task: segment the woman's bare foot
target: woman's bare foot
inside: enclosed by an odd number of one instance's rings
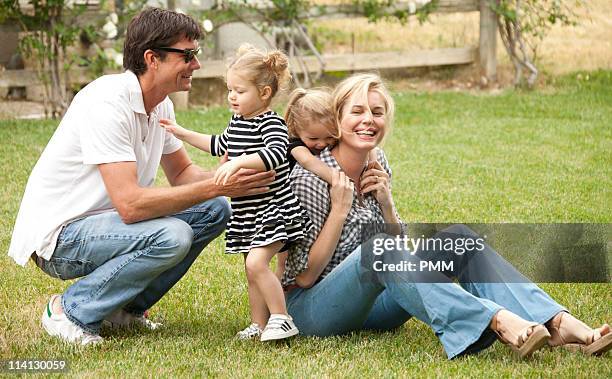
[[[543,325],[528,321],[509,311],[505,310],[501,310],[493,317],[490,328],[497,333],[501,341],[507,344],[522,358],[530,355],[545,344],[551,336]]]
[[[553,346],[565,346],[575,350],[581,350],[588,354],[602,354],[612,347],[612,333],[609,325],[605,324],[598,328],[593,329],[567,312],[559,312],[547,323],[547,327],[552,337],[549,341],[549,345]]]

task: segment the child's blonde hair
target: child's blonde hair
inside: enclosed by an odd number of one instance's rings
[[[332,95],[333,97],[334,112],[338,125],[340,125],[347,103],[356,98],[363,100],[367,103],[368,92],[373,91],[377,92],[383,97],[385,108],[385,124],[387,131],[384,138],[388,137],[393,121],[395,108],[393,100],[388,90],[378,75],[370,73],[362,73],[353,75],[345,79],[337,85]]]
[[[309,124],[316,123],[325,126],[332,138],[339,139],[340,135],[338,125],[334,114],[333,99],[329,90],[324,88],[307,89],[297,88],[291,93],[284,117],[288,127],[289,136],[295,137],[299,137],[299,132],[305,130]]]
[[[280,90],[284,89],[291,77],[288,67],[288,57],[282,52],[278,50],[267,52],[260,50],[249,44],[242,44],[238,49],[236,55],[233,60],[229,65],[228,70],[232,70],[239,73],[241,77],[252,82],[260,91],[266,86],[271,87],[271,93],[270,100]]]

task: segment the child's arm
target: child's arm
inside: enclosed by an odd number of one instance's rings
[[[240,168],[253,169],[260,171],[266,171],[273,170],[279,165],[285,162],[286,158],[288,141],[287,130],[283,120],[273,116],[263,122],[257,127],[261,134],[265,147],[256,153],[254,153],[237,157],[224,164],[216,171],[214,179],[216,184],[226,183],[230,176],[237,172]]]
[[[292,155],[299,164],[307,170],[315,174],[319,177],[324,180],[331,185],[332,177],[334,169],[325,164],[312,154],[309,149],[305,146],[298,146],[293,148],[291,152]]]
[[[171,120],[167,119],[160,119],[160,125],[176,137],[183,141],[188,143],[193,146],[199,149],[203,150],[207,152],[211,152],[211,135],[203,134],[186,129]]]

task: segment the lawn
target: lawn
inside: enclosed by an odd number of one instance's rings
[[[47,336],[40,325],[40,315],[49,295],[62,292],[68,284],[49,278],[30,263],[25,270],[16,265],[3,253],[0,258],[0,359],[69,359],[71,375],[94,377],[189,376],[213,376],[438,377],[516,377],[611,377],[612,361],[611,357],[591,358],[563,351],[542,349],[529,361],[517,361],[506,346],[498,343],[481,354],[448,361],[434,333],[414,319],[393,333],[366,332],[325,339],[299,337],[287,344],[277,345],[235,341],[232,335],[249,322],[245,283],[240,258],[224,255],[221,238],[208,247],[184,279],[150,312],[153,319],[164,323],[163,329],[153,332],[141,330],[107,334],[103,344],[89,348],[70,346]],[[393,133],[384,146],[394,171],[393,193],[403,220],[414,222],[612,222],[612,71],[573,74],[556,80],[540,92],[505,91],[497,95],[450,92],[424,93],[412,92],[394,93],[398,111]],[[6,252],[21,197],[29,173],[58,123],[54,121],[8,121],[0,121],[0,184],[0,251]],[[612,285],[601,284],[543,284],[544,289],[590,325],[612,322]],[[200,131],[219,132],[227,122],[228,112],[222,108],[178,113],[178,122]],[[205,153],[189,151],[196,162],[209,168],[216,162]]]

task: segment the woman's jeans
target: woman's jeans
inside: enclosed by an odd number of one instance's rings
[[[55,251],[49,261],[42,260],[41,268],[50,275],[64,280],[83,277],[68,288],[62,296],[62,305],[67,318],[90,333],[98,333],[102,320],[111,313],[119,308],[136,315],[141,315],[163,297],[184,275],[206,245],[222,233],[231,214],[231,209],[225,197],[218,197],[171,216],[129,224],[123,223],[117,212],[108,212],[79,219],[66,225],[60,233]]]
[[[564,308],[551,299],[545,292],[525,278],[497,253],[484,243],[484,251],[459,255],[452,252],[431,251],[427,252],[421,251],[413,255],[403,250],[387,251],[378,257],[382,262],[395,263],[402,259],[419,267],[421,261],[439,259],[453,263],[453,271],[406,271],[384,272],[372,271],[370,262],[375,241],[378,235],[358,248],[322,280],[310,289],[297,288],[287,294],[288,311],[303,335],[328,336],[366,329],[375,330],[390,330],[400,326],[413,316],[430,326],[441,341],[449,359],[461,354],[475,353],[489,346],[496,340],[496,336],[489,327],[493,316],[501,309],[507,309],[527,320],[544,324]],[[445,238],[479,237],[464,225],[456,225],[443,231]],[[490,282],[482,282],[484,277]]]

